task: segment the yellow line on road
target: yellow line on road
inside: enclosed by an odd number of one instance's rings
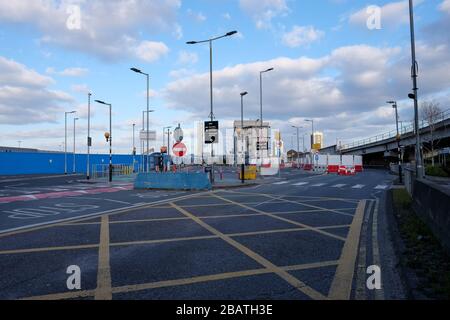
[[[215,194],[214,196],[229,202],[233,203],[238,206],[240,206],[249,210],[260,213],[262,214],[273,218],[279,220],[295,225],[299,226],[308,230],[312,231],[343,241],[347,240],[346,239],[337,235],[330,233],[314,227],[307,225],[288,219],[280,217],[272,213],[270,213],[254,208],[248,206],[228,199],[223,198],[220,196]]]
[[[349,300],[351,292],[355,266],[358,250],[358,248],[362,223],[366,205],[366,200],[362,200],[358,205],[347,239],[344,245],[336,272],[329,294],[329,298],[336,300]]]
[[[286,281],[297,289],[313,299],[327,299],[322,294],[315,290],[291,275],[289,273],[278,267],[260,255],[254,252],[248,248],[224,234],[207,224],[202,220],[196,217],[184,209],[177,206],[176,204],[172,203],[172,206],[185,215],[189,217],[194,221],[210,232],[216,235],[226,242],[257,262]]]
[[[95,300],[112,300],[111,281],[110,258],[110,248],[109,244],[110,240],[109,233],[109,216],[105,215],[106,216],[102,216],[101,223],[100,239],[99,252],[98,264],[97,281],[97,288],[95,292]]]
[[[262,268],[261,269],[257,269],[217,274],[187,278],[172,280],[168,280],[156,282],[121,286],[112,288],[112,292],[115,294],[120,293],[133,292],[151,289],[184,285],[213,281],[217,281],[222,280],[273,273],[270,269]],[[85,291],[81,291],[60,293],[24,298],[24,300],[56,300],[81,298],[95,296],[95,290],[87,290]],[[296,265],[281,267],[282,270],[287,271],[294,271],[311,269],[337,265],[339,261],[324,261],[313,263]]]

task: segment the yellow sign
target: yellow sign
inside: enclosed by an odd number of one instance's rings
[[[322,147],[320,143],[317,143],[313,145],[313,149],[316,150],[320,150]]]

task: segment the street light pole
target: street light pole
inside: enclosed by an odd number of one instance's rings
[[[92,139],[90,136],[90,116],[91,98],[92,94],[90,93],[88,93],[88,125],[87,152],[87,180],[90,180],[90,148],[92,145]]]
[[[109,106],[109,124],[110,128],[109,137],[109,182],[112,182],[113,169],[112,160],[112,115],[112,104],[107,103],[99,100],[95,100],[97,103]]]
[[[311,152],[313,151],[314,147],[315,138],[314,135],[314,120],[312,119],[305,119],[306,122],[311,122],[312,126],[312,130],[311,143]]]
[[[133,173],[135,173],[135,166],[136,162],[135,158],[136,154],[135,139],[135,129],[136,125],[137,124],[133,123],[133,151],[132,149],[133,157]]]
[[[411,39],[411,52],[412,60],[411,75],[413,83],[413,94],[408,96],[414,100],[415,125],[416,145],[415,149],[416,175],[417,178],[421,178],[423,173],[423,168],[421,152],[420,147],[420,134],[419,121],[418,98],[418,89],[417,85],[418,71],[418,64],[416,58],[415,41],[414,18],[414,8],[413,1],[409,0],[410,29]]]
[[[402,183],[402,167],[401,152],[401,148],[400,143],[401,135],[399,131],[399,121],[398,110],[398,106],[396,101],[389,101],[386,103],[392,104],[393,109],[395,109],[396,122],[396,126],[397,136],[396,136],[398,147],[398,161],[399,179],[399,183]]]
[[[241,138],[242,148],[241,146],[242,152],[241,151],[242,156],[241,173],[241,180],[244,185],[245,181],[245,163],[244,144],[244,118],[243,113],[244,108],[243,99],[248,93],[249,92],[243,92],[240,94],[241,98]]]
[[[150,100],[149,93],[150,88],[149,79],[149,74],[141,71],[140,69],[134,68],[129,69],[132,71],[146,76],[147,92],[147,134],[146,138],[147,150],[147,155],[146,157],[147,163],[145,171],[147,172],[151,171],[149,169],[149,156],[148,152],[149,148],[149,112],[150,114],[149,105],[149,98]]]
[[[73,135],[73,172],[75,175],[76,171],[76,137],[76,121],[80,119],[78,118],[74,118]]]
[[[259,145],[258,156],[259,157],[261,158],[261,166],[263,163],[263,156],[264,152],[262,152],[264,150],[261,150],[261,142],[263,134],[263,123],[264,125],[263,118],[263,74],[274,70],[274,68],[269,68],[269,69],[262,71],[260,71],[260,122],[261,120],[260,126]],[[262,155],[261,157],[260,155],[260,151],[259,153],[260,150]]]
[[[70,112],[65,112],[65,141],[64,146],[65,144],[65,155],[64,170],[64,174],[67,175],[67,141],[67,116],[68,114],[72,114],[76,113],[76,111],[72,111]]]
[[[294,127],[297,131],[297,165],[299,168],[299,161],[300,145],[300,138],[299,133],[300,135],[299,130],[304,127],[294,126],[292,126],[293,129]]]
[[[213,41],[221,39],[227,37],[231,36],[237,33],[237,31],[233,31],[229,32],[224,35],[206,40],[200,41],[190,41],[185,43],[189,45],[205,43],[209,42],[210,56],[210,120],[214,122],[215,115],[214,117],[213,102],[213,49],[212,45]],[[211,152],[212,162],[211,182],[214,182],[214,148],[212,143],[211,146]]]
[[[149,114],[154,112],[154,110],[149,110],[145,111],[145,109],[142,114],[142,131],[145,132],[145,114],[147,114],[147,136],[145,140],[148,140],[149,138]],[[145,142],[143,139],[142,144],[142,164],[144,173],[146,171],[145,168],[144,154],[146,153],[147,155],[146,160],[147,158],[147,165],[149,165],[148,160],[149,160],[148,155],[149,157],[149,146],[147,142],[147,149],[145,152]]]

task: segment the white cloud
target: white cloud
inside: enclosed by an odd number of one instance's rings
[[[71,90],[74,92],[82,94],[87,94],[91,91],[88,85],[86,84],[76,84],[71,86]]]
[[[400,24],[409,24],[409,4],[407,0],[401,0],[403,1],[392,2],[388,3],[381,7],[381,19],[382,27],[387,26],[396,26]],[[370,15],[367,11],[367,7],[366,7],[352,14],[349,19],[350,23],[366,27],[368,19]],[[424,0],[418,0],[414,2],[415,6],[419,5]]]
[[[62,110],[62,105],[73,101],[72,97],[63,92],[49,89],[48,87],[54,83],[53,79],[42,75],[28,68],[24,65],[0,56],[0,124],[13,124],[22,125],[43,122],[54,122]]]
[[[198,55],[195,53],[183,50],[179,52],[178,57],[177,64],[182,65],[189,65],[196,64],[198,61]]]
[[[147,0],[121,1],[99,0],[94,1],[70,0],[59,1],[53,0],[26,0],[16,1],[0,0],[0,22],[5,22],[25,24],[30,24],[43,34],[40,40],[40,44],[55,44],[65,48],[95,55],[107,59],[134,58],[154,59],[157,55],[162,46],[149,47],[150,39],[140,39],[139,32],[144,28],[152,32],[165,31],[173,31],[179,35],[180,29],[176,22],[176,13],[181,5],[180,0],[151,1]],[[70,15],[66,12],[68,4],[76,4],[80,6],[81,12],[80,30],[72,30],[66,26]],[[144,47],[157,50],[156,53],[143,53],[138,49]]]
[[[202,12],[195,12],[191,9],[188,9],[187,12],[188,16],[197,22],[202,22],[206,21],[207,18],[206,17]]]
[[[287,5],[285,0],[240,0],[240,6],[243,11],[252,17],[258,29],[263,29],[270,28],[274,18],[285,15],[290,11]]]
[[[287,32],[283,35],[282,40],[283,44],[289,47],[294,48],[301,46],[308,45],[314,42],[320,40],[324,36],[324,32],[316,29],[312,26],[299,26],[295,25],[291,31]]]
[[[440,10],[450,15],[450,0],[445,0],[440,4],[439,8]]]
[[[67,68],[61,71],[56,71],[54,68],[50,67],[46,69],[46,73],[53,75],[57,75],[71,77],[81,77],[87,75],[89,72],[89,70],[85,68],[80,68],[76,67],[72,68]]]
[[[160,42],[142,41],[138,46],[133,49],[133,51],[135,51],[137,57],[144,61],[149,62],[153,62],[159,60],[161,57],[166,55],[169,51],[169,49],[164,43]]]

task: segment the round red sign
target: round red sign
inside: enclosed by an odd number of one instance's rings
[[[175,156],[180,157],[182,157],[186,155],[187,153],[187,148],[183,143],[179,142],[175,144],[174,143],[173,149],[172,149]]]

